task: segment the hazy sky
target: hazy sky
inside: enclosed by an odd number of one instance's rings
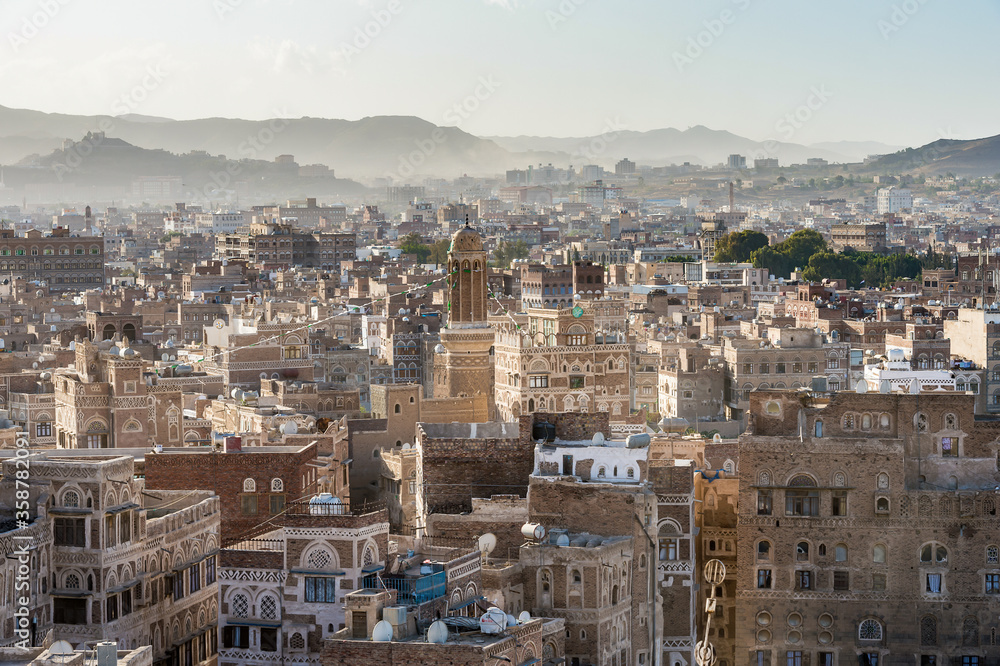
[[[54,112],[116,115],[126,111],[184,119],[213,116],[254,118],[316,116],[353,119],[374,115],[415,115],[477,134],[574,136],[599,134],[612,122],[633,130],[704,125],[756,139],[787,138],[798,143],[840,140],[872,140],[914,146],[939,138],[970,138],[999,134],[1000,86],[995,85],[1000,52],[994,45],[1000,22],[1000,4],[983,0],[841,0],[837,3],[796,0],[211,0],[4,0],[0,5],[0,105]]]

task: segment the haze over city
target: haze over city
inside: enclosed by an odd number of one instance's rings
[[[133,110],[137,113],[185,120],[215,116],[256,119],[305,116],[351,119],[380,115],[414,115],[444,125],[448,108],[473,92],[481,76],[497,81],[498,87],[460,127],[479,136],[589,136],[600,132],[607,118],[619,117],[633,130],[703,125],[760,140],[779,137],[774,124],[806,100],[813,87],[830,90],[830,98],[795,138],[800,144],[853,139],[914,147],[939,138],[976,138],[999,133],[992,110],[1000,103],[1000,92],[983,77],[1000,59],[991,45],[1000,7],[984,0],[956,4],[930,1],[810,3],[745,0],[702,2],[607,2],[599,0],[423,0],[419,1],[197,0],[135,2],[109,0],[97,6],[76,0],[51,0],[52,11],[36,0],[12,0],[0,9],[7,36],[0,68],[0,105],[59,113],[117,115],[114,104],[154,68],[165,73],[163,83]]]
[[[1000,143],[996,3],[899,0],[830,3],[748,0],[101,0],[6,0],[0,10],[0,664],[18,666],[991,666],[1000,662]]]

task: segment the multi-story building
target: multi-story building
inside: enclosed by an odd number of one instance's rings
[[[860,252],[878,252],[883,251],[887,248],[886,227],[884,222],[868,224],[834,224],[831,229],[831,238],[834,248],[839,251],[849,247]]]
[[[720,420],[724,416],[723,391],[725,373],[720,357],[713,358],[709,350],[695,343],[683,343],[676,355],[665,359],[659,369],[658,392],[659,399],[658,412],[663,417],[685,419],[698,430],[700,422]]]
[[[891,186],[887,188],[882,188],[877,191],[877,211],[879,215],[893,214],[912,209],[913,203],[913,198],[910,190]]]
[[[590,261],[577,261],[569,265],[555,266],[551,267],[537,264],[521,266],[521,299],[523,307],[542,308],[571,307],[576,300],[602,298],[605,291],[605,270],[603,266],[594,264]]]
[[[622,342],[597,343],[594,313],[584,308],[552,310],[530,308],[525,312],[490,318],[496,330],[495,367],[496,406],[501,419],[516,420],[519,415],[540,411],[607,411],[614,422],[628,415],[631,402],[630,389],[630,346]]]
[[[75,342],[75,366],[55,371],[53,376],[55,409],[55,435],[58,448],[145,448],[157,443],[169,446],[181,446],[183,435],[181,387],[173,385],[156,385],[146,382],[143,373],[145,361],[131,348],[115,346],[110,339],[96,344],[86,341]]]
[[[771,328],[764,339],[723,338],[722,353],[726,366],[724,397],[728,419],[737,420],[745,417],[751,392],[758,389],[812,387],[814,377],[825,377],[827,390],[836,391],[847,387],[848,373],[850,362],[850,346],[846,343],[827,342],[822,335],[810,329]]]
[[[188,490],[147,493],[131,456],[84,456],[52,452],[4,461],[0,497],[5,515],[14,514],[15,497],[29,496],[28,524],[12,528],[2,535],[0,574],[6,583],[0,586],[0,632],[5,645],[15,638],[15,614],[23,604],[30,608],[31,645],[40,645],[49,630],[54,640],[64,640],[81,649],[98,641],[114,639],[122,649],[152,646],[154,664],[214,664],[217,644],[213,624],[218,616],[216,573],[220,503],[211,493]],[[18,481],[18,470],[30,470],[27,481]],[[23,562],[28,573],[14,571]],[[18,600],[19,596],[31,600],[27,605]]]
[[[224,542],[220,552],[219,595],[221,602],[219,622],[220,639],[219,662],[243,666],[272,666],[287,663],[318,664],[325,640],[345,628],[345,596],[364,587],[366,576],[385,569],[389,556],[388,523],[384,507],[369,505],[355,507],[327,495],[315,495],[309,498],[289,504],[278,517],[247,534]]]
[[[345,205],[337,204],[330,206],[323,206],[317,205],[317,198],[308,198],[296,201],[292,200],[286,201],[286,206],[265,206],[261,209],[263,214],[273,219],[294,221],[300,228],[315,229],[322,228],[341,229],[347,220],[347,210]]]
[[[257,390],[264,379],[296,379],[309,381],[313,379],[315,366],[313,361],[307,333],[301,324],[276,322],[266,323],[252,319],[253,313],[241,313],[231,317],[230,321],[217,320],[213,326],[204,328],[204,342],[211,351],[205,355],[203,366],[206,370],[223,376],[227,387]]]
[[[957,311],[957,319],[943,321],[944,335],[951,343],[951,352],[954,357],[965,359],[986,370],[984,377],[985,384],[982,388],[985,398],[985,411],[990,414],[1000,413],[1000,312],[993,310],[983,310],[963,308]]]
[[[28,280],[42,280],[46,282],[50,291],[83,290],[103,288],[105,277],[105,254],[103,237],[72,235],[67,228],[55,228],[48,235],[36,230],[27,231],[22,237],[8,229],[0,230],[0,274]]]
[[[216,239],[216,256],[221,259],[239,260],[271,267],[294,266],[312,267],[339,273],[341,269],[341,262],[355,259],[357,246],[355,233],[307,233],[289,224],[274,222],[262,222],[254,221],[247,232],[218,235]]]
[[[995,482],[998,428],[995,420],[981,421],[974,418],[974,396],[952,393],[838,393],[826,399],[785,391],[757,391],[751,394],[751,425],[740,441],[736,655],[749,655],[749,663],[875,664],[888,662],[984,664],[998,659],[996,597],[1000,592],[1000,546],[994,526],[1000,494]]]

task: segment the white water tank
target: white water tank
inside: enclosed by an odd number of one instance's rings
[[[493,606],[480,617],[480,631],[485,634],[498,634],[506,630],[508,618],[506,613],[501,609]]]

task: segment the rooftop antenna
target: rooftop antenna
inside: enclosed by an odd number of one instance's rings
[[[735,213],[734,202],[734,185],[733,181],[730,181],[729,186],[729,213]]]

